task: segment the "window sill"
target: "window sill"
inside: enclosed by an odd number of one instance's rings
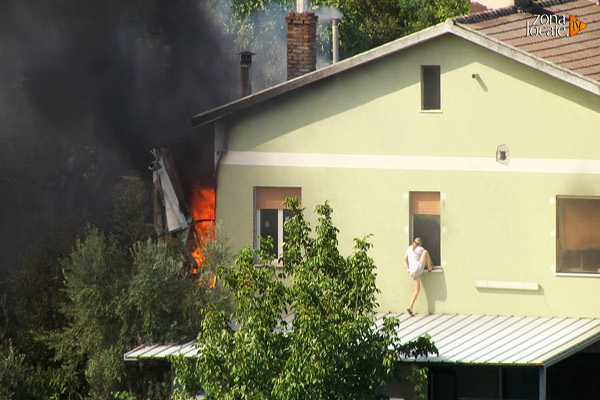
[[[557,272],[554,274],[558,277],[579,277],[596,278],[600,278],[600,274],[588,273],[573,273],[561,272]]]
[[[433,270],[430,272],[435,273],[441,273],[443,272],[443,268],[440,266],[434,266]],[[429,272],[426,268],[423,273],[424,274],[429,273]],[[407,267],[406,271],[409,272],[409,270]]]
[[[418,111],[421,113],[428,114],[441,114],[444,112],[441,109],[439,110],[422,110]]]

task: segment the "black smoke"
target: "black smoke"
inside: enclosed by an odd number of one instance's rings
[[[18,265],[19,255],[47,228],[75,217],[100,225],[107,220],[114,185],[125,174],[150,179],[145,169],[151,157],[151,148],[167,147],[194,139],[190,126],[190,116],[231,100],[239,92],[236,60],[223,53],[218,33],[214,32],[211,17],[202,11],[202,0],[0,0],[0,248],[0,274]]]

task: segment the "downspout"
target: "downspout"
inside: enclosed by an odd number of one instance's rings
[[[225,126],[224,122],[218,120],[213,123],[214,141],[214,173],[213,171],[215,198],[215,224],[217,220],[217,213],[218,189],[217,191],[218,183],[218,172],[221,158],[227,153],[226,134]]]
[[[216,180],[221,158],[227,153],[226,136],[224,123],[218,120],[213,123],[214,141],[214,171],[213,176]]]

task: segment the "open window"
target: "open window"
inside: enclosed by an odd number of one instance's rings
[[[441,247],[440,240],[441,236],[440,205],[440,192],[410,192],[410,237],[409,244],[417,237],[421,238],[423,243],[423,247],[428,250],[435,266],[441,266]]]
[[[421,92],[422,96],[421,101],[421,109],[426,111],[429,110],[441,110],[441,74],[439,65],[423,65],[421,68]]]
[[[599,274],[600,270],[600,197],[577,197],[557,196],[557,272]]]
[[[295,187],[254,187],[255,209],[255,249],[260,247],[259,236],[265,238],[269,236],[273,238],[273,255],[277,258],[281,256],[283,251],[283,243],[285,242],[287,235],[284,229],[284,223],[288,221],[293,215],[293,211],[285,208],[283,204],[285,197],[296,197],[301,202],[301,188]]]

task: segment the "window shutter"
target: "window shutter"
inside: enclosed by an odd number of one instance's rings
[[[440,192],[416,192],[411,194],[411,213],[414,215],[440,215]]]
[[[295,187],[255,187],[255,201],[256,209],[284,209],[283,203],[284,201],[284,197],[296,197],[301,203],[301,188]]]
[[[558,199],[559,239],[560,248],[567,250],[583,250],[600,249],[600,200],[593,199],[569,198]]]

